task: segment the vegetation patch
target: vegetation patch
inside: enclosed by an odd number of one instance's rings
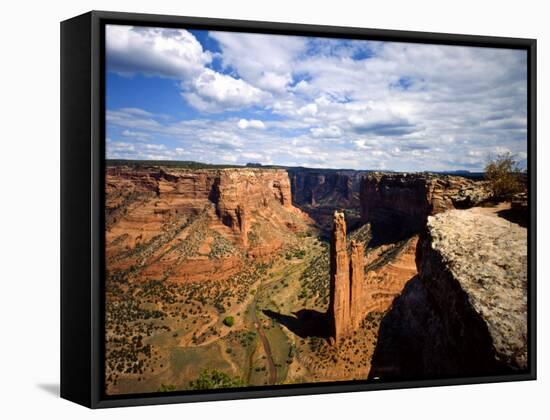
[[[234,324],[234,317],[232,316],[228,316],[223,319],[223,324],[227,326],[228,327],[232,327]]]

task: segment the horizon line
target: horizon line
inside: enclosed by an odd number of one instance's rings
[[[209,163],[192,160],[178,160],[156,159],[136,159],[114,158],[109,158],[105,157],[106,162],[112,161],[133,162],[153,162],[161,165],[161,162],[170,163],[185,163],[202,165],[207,166],[219,166],[231,168],[276,168],[298,168],[316,170],[354,171],[359,172],[363,171],[372,172],[384,172],[407,173],[457,173],[480,174],[484,174],[485,170],[474,170],[474,171],[466,169],[446,170],[422,170],[414,171],[390,169],[363,169],[328,167],[313,167],[298,165],[268,164],[264,164],[257,162],[249,162],[245,164],[227,163]]]

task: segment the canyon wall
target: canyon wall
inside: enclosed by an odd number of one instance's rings
[[[404,289],[382,321],[369,377],[391,380],[474,376],[499,374],[522,371],[527,368],[527,230],[494,215],[485,214],[477,209],[453,210],[430,217],[419,241],[416,258],[418,275],[406,284]]]
[[[265,258],[291,240],[295,231],[304,230],[310,222],[306,215],[292,205],[290,183],[286,170],[245,168],[217,169],[186,169],[140,166],[109,166],[106,171],[106,224],[107,256],[109,267],[130,270],[139,267],[142,274],[159,277],[168,275],[173,279],[207,278],[214,272],[219,272],[219,279],[238,271],[242,265],[242,253],[258,257]]]
[[[471,180],[463,177],[443,175],[394,173],[370,173],[362,179],[360,191],[360,201],[361,215],[363,222],[370,223],[374,237],[381,242],[393,242],[421,231],[426,224],[427,217],[453,208],[468,208],[478,204],[487,199],[490,195],[483,182]]]
[[[358,196],[361,178],[367,172],[361,171],[324,169],[289,168],[288,171],[291,182],[293,197],[293,201],[297,204],[301,205],[305,204],[313,206],[320,205],[329,200],[335,200],[345,207],[358,204]]]
[[[152,194],[157,199],[152,217],[161,214],[192,214],[203,210],[205,206],[213,205],[216,213],[222,223],[238,235],[243,244],[247,244],[247,234],[249,229],[248,214],[258,208],[268,206],[270,201],[275,201],[292,211],[290,181],[285,170],[262,170],[256,169],[184,170],[157,168],[108,167],[106,174],[106,199],[107,219],[123,204],[123,194],[141,194],[145,197]]]
[[[350,220],[354,222],[359,221],[360,211],[359,193],[362,177],[368,172],[364,171],[323,169],[295,168],[287,169],[291,182],[292,198],[293,204],[308,213],[317,223],[319,227],[328,233],[332,227],[332,218],[335,210],[348,209],[348,219],[352,219],[353,213],[357,214],[356,220]]]

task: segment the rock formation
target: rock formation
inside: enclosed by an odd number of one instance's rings
[[[346,224],[344,214],[340,212],[334,212],[334,222],[331,240],[330,257],[330,291],[329,316],[331,321],[332,333],[336,343],[339,343],[340,339],[348,334],[350,327],[350,282],[346,235]]]
[[[293,204],[309,214],[325,232],[329,233],[332,227],[333,212],[337,209],[348,209],[348,224],[354,221],[350,219],[351,214],[350,210],[356,211],[357,216],[355,221],[359,221],[360,214],[359,191],[361,183],[361,178],[367,173],[364,171],[297,168],[288,168],[291,185]]]
[[[426,224],[427,217],[448,210],[458,208],[469,208],[489,198],[490,193],[483,182],[456,176],[425,174],[388,173],[372,173],[363,178],[360,191],[361,215],[363,222],[371,223],[373,235],[381,242],[393,242],[421,231]]]
[[[180,281],[209,278],[215,271],[217,278],[223,278],[239,270],[242,265],[242,254],[265,259],[294,237],[296,231],[304,230],[311,221],[298,209],[292,205],[290,183],[287,170],[277,169],[237,168],[223,169],[190,169],[149,166],[145,164],[133,166],[108,166],[106,172],[106,250],[110,269],[135,270],[139,267],[141,273],[152,278],[161,278],[169,273],[171,279]]]
[[[328,312],[331,332],[331,336],[337,345],[343,338],[355,330],[364,316],[365,301],[366,297],[364,273],[364,246],[352,240],[351,247],[351,259],[348,255],[346,232],[346,223],[344,213],[336,211],[334,215],[330,254],[330,299]]]
[[[407,283],[403,292],[394,302],[392,308],[381,322],[377,346],[372,361],[371,378],[392,379],[413,379],[487,375],[521,371],[527,367],[527,230],[495,215],[488,215],[477,209],[453,210],[430,217],[419,241],[416,258],[419,275]]]
[[[364,245],[353,240],[352,239],[351,244],[350,273],[350,322],[353,329],[356,329],[359,325],[363,317],[365,305],[367,299],[367,295],[365,289],[364,266],[365,268],[364,255]]]
[[[291,185],[293,195],[293,199],[296,204],[308,204],[312,206],[322,205],[329,197],[343,208],[351,205],[353,200],[357,201],[361,178],[365,172],[347,170],[292,168],[288,169]]]

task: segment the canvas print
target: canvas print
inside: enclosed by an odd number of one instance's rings
[[[116,395],[362,381],[392,381],[474,377],[527,372],[529,366],[527,308],[527,236],[528,232],[527,147],[527,55],[526,50],[412,43],[117,25],[105,28],[105,345],[104,378],[106,395]]]

